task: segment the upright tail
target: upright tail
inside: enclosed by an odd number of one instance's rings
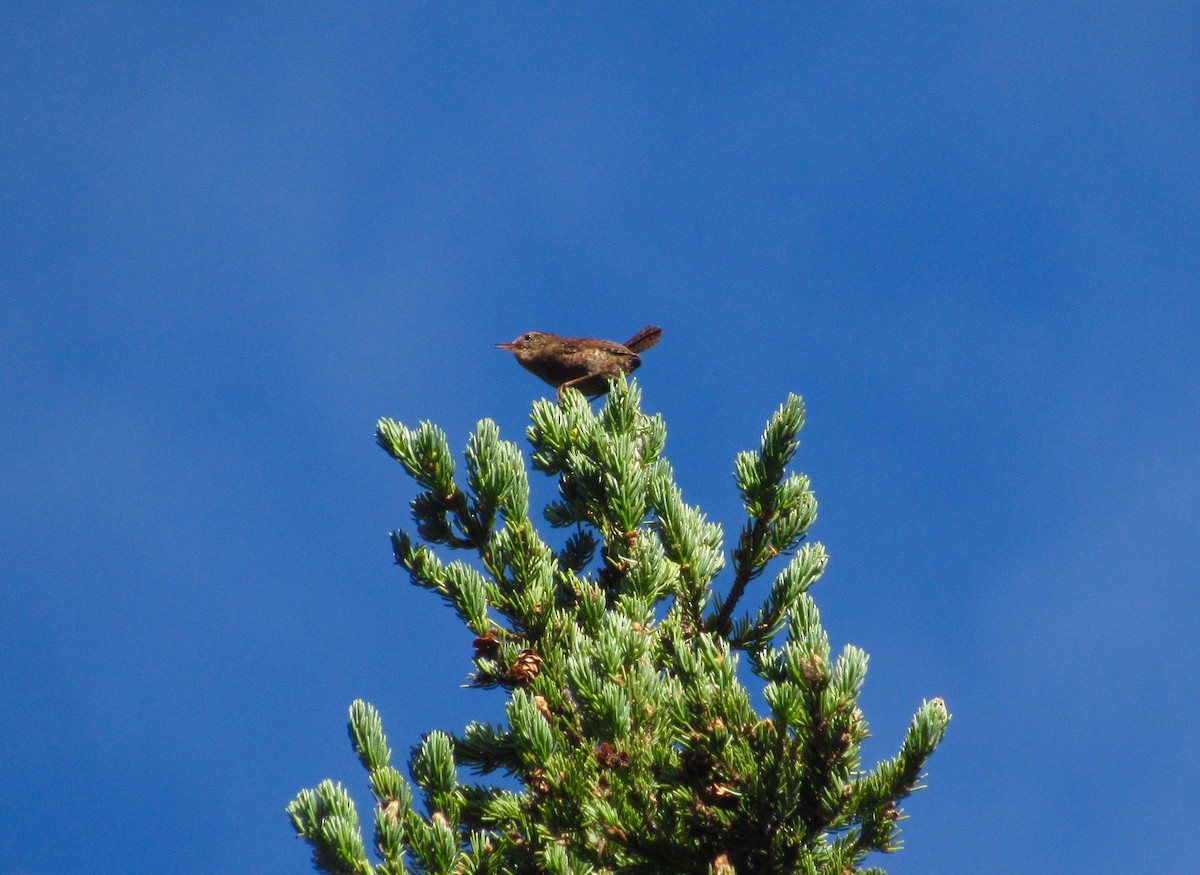
[[[636,354],[644,351],[658,344],[661,338],[662,333],[662,329],[656,326],[647,326],[638,332],[629,340],[623,345]]]

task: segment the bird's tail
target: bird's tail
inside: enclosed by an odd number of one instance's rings
[[[634,353],[640,353],[658,344],[662,334],[662,329],[656,326],[647,326],[638,332],[629,340],[623,345]]]

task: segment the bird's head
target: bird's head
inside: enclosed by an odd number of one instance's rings
[[[520,356],[522,352],[527,353],[542,349],[557,339],[557,335],[545,332],[530,331],[523,334],[512,342],[495,344],[498,348],[512,351]]]

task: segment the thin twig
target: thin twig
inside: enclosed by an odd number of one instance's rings
[[[733,585],[726,600],[711,627],[716,633],[724,637],[728,634],[730,619],[737,603],[744,594],[746,588],[751,580],[761,573],[761,569],[756,570],[753,564],[753,557],[746,559],[749,549],[760,540],[769,524],[764,513],[757,517],[749,532],[744,532],[737,549],[734,553],[735,562],[741,556]]]

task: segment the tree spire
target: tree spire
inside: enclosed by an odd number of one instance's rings
[[[921,704],[895,758],[864,771],[858,753],[869,730],[857,702],[866,675],[867,654],[849,645],[834,659],[810,591],[828,563],[821,544],[805,540],[817,508],[807,477],[789,472],[805,417],[802,400],[793,394],[767,421],[758,450],[738,454],[734,474],[748,518],[730,554],[732,583],[718,596],[718,577],[725,565],[722,529],[685,502],[663,453],[667,431],[661,417],[643,414],[637,385],[620,377],[597,413],[577,390],[565,390],[561,404],[536,401],[529,430],[533,469],[558,479],[559,497],[543,513],[550,526],[573,530],[557,550],[545,543],[530,519],[528,474],[521,451],[485,419],[467,442],[464,486],[460,486],[445,433],[427,422],[414,429],[381,419],[376,438],[422,489],[412,503],[416,535],[392,533],[395,557],[416,585],[439,594],[475,635],[473,685],[506,691],[506,725],[471,724],[458,736],[434,730],[410,758],[411,785],[394,766],[378,711],[360,700],[350,710],[351,741],[371,779],[376,863],[367,855],[355,806],[343,786],[328,781],[302,793],[287,807],[294,827],[312,846],[315,867],[327,873],[772,873],[841,873],[861,871],[869,854],[897,850],[901,801],[914,790],[951,717],[939,698]],[[736,670],[743,651],[769,710],[758,714]],[[461,783],[460,770],[515,778],[504,787]],[[775,575],[751,610],[744,605],[770,567]]]

